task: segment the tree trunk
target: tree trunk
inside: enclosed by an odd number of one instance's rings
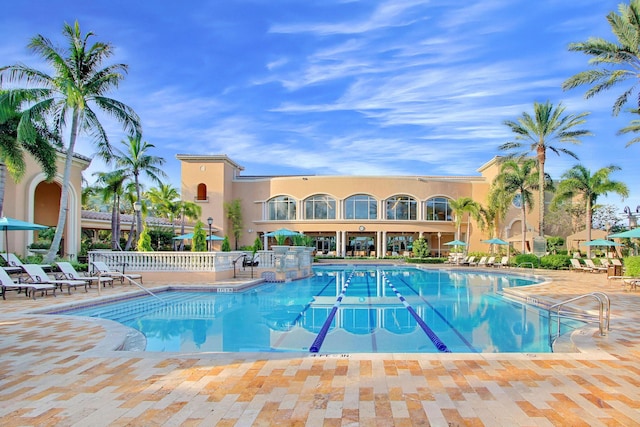
[[[0,215],[5,216],[3,210],[3,204],[5,191],[6,179],[6,166],[4,163],[0,163]],[[6,241],[5,244],[6,246]]]
[[[67,149],[64,170],[61,192],[59,216],[56,227],[56,231],[49,250],[44,259],[44,263],[48,264],[52,263],[55,258],[58,251],[64,230],[68,211],[68,204],[70,180],[71,169],[75,145],[79,128],[80,112],[76,106],[73,112],[69,145]]]
[[[586,200],[586,216],[585,220],[586,224],[586,241],[588,242],[592,240],[591,236],[592,220],[592,207],[591,200],[587,195]],[[591,246],[587,246],[587,258],[591,259]]]
[[[141,209],[139,211],[135,212],[136,214],[136,229],[137,233],[141,233],[142,229],[142,206],[140,205]],[[140,189],[139,178],[137,173],[134,174],[135,182],[136,194],[137,198],[137,202],[141,204],[141,194]]]
[[[521,252],[522,254],[526,253],[526,208],[525,203],[523,198],[521,210],[522,211],[521,230],[522,243],[521,248]]]
[[[539,225],[538,223],[539,231],[539,236],[543,237],[544,233],[545,219],[544,221],[545,213],[545,170],[546,152],[544,146],[539,145],[537,151],[539,174],[538,180],[539,192]]]

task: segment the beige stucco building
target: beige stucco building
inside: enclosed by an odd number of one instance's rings
[[[39,164],[29,155],[25,155],[26,171],[22,179],[17,183],[7,174],[2,216],[8,217],[54,227],[57,225],[59,210],[65,158],[64,153],[58,153],[57,164],[58,173],[52,182],[47,183]],[[91,159],[77,154],[73,158],[70,184],[68,214],[61,246],[63,255],[74,255],[79,253],[81,238],[81,210],[82,172],[90,165]],[[3,252],[7,250],[22,255],[27,255],[27,246],[36,239],[38,233],[31,231],[8,231],[8,243],[4,232],[0,234],[0,240]]]
[[[234,245],[231,223],[226,219],[224,204],[236,199],[240,200],[244,226],[238,246],[251,245],[258,236],[270,245],[275,242],[265,239],[264,234],[282,228],[300,232],[313,237],[318,251],[339,255],[371,256],[400,255],[410,251],[414,240],[420,237],[427,238],[432,254],[447,254],[450,248],[444,244],[456,239],[454,217],[448,201],[465,196],[485,205],[491,182],[499,172],[498,158],[494,158],[479,168],[476,176],[330,176],[308,175],[286,176],[242,176],[243,167],[225,155],[198,155],[178,154],[177,158],[181,163],[182,200],[193,200],[202,207],[202,219],[213,218],[213,228],[220,230],[217,234],[229,236],[232,246]],[[500,237],[504,239],[521,234],[520,209],[515,205],[510,208],[505,221],[500,227]],[[472,221],[470,225],[469,251],[487,251],[489,246],[480,241],[493,237],[484,232]],[[531,231],[537,222],[536,209],[527,215],[527,229]],[[462,222],[460,239],[466,240],[467,217]],[[528,241],[535,234],[531,232]]]

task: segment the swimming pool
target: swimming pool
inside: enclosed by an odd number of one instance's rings
[[[389,266],[365,266],[315,266],[313,278],[284,283],[270,283],[242,292],[227,293],[166,291],[158,293],[159,300],[150,296],[69,311],[62,313],[111,319],[141,331],[147,338],[146,351],[173,352],[241,352],[246,351],[275,352],[308,351],[331,353],[550,352],[546,312],[504,298],[499,294],[503,288],[537,283],[536,279],[508,275],[492,271],[452,270]]]

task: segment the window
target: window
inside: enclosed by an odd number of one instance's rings
[[[202,183],[199,183],[197,187],[197,193],[196,200],[207,200],[207,188],[206,184]]]
[[[417,214],[417,205],[415,199],[409,196],[394,196],[386,200],[386,215],[388,220],[416,220]]]
[[[308,198],[305,200],[304,211],[304,217],[308,220],[317,220],[336,219],[336,203],[334,199],[326,195],[317,195]]]
[[[428,199],[425,204],[425,220],[430,221],[453,221],[453,215],[452,210],[449,204],[449,199],[442,197],[433,197],[435,198]]]
[[[377,219],[377,202],[375,198],[367,195],[355,195],[345,199],[344,205],[344,219],[369,220]]]
[[[296,219],[296,201],[288,196],[280,196],[272,199],[268,201],[268,220],[292,220]]]

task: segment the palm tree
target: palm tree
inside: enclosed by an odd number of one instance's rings
[[[32,39],[28,47],[56,70],[53,76],[21,64],[7,66],[0,68],[0,78],[12,83],[24,83],[27,87],[7,90],[9,100],[22,107],[23,120],[29,121],[33,118],[47,117],[53,123],[58,134],[69,133],[69,139],[66,149],[66,156],[60,202],[60,210],[54,238],[49,251],[45,258],[46,263],[52,262],[58,250],[66,222],[72,161],[76,142],[81,131],[87,132],[94,140],[102,156],[109,157],[111,149],[106,132],[91,106],[94,105],[114,118],[122,124],[125,131],[131,134],[140,133],[139,118],[131,108],[120,101],[104,96],[111,90],[117,87],[127,71],[127,66],[123,64],[114,64],[101,68],[104,61],[114,53],[111,44],[98,42],[88,46],[89,40],[94,34],[90,32],[83,36],[77,20],[73,26],[65,24],[62,32],[68,43],[67,49],[58,48],[46,37],[38,35]]]
[[[588,64],[599,67],[578,73],[566,80],[562,86],[563,90],[567,90],[584,85],[591,85],[584,97],[589,98],[620,83],[631,80],[631,87],[623,92],[616,100],[613,106],[613,114],[617,115],[636,88],[640,75],[640,0],[631,0],[628,5],[621,3],[619,7],[619,13],[611,12],[607,15],[607,20],[616,39],[617,43],[594,37],[589,38],[586,42],[570,43],[569,51],[582,52],[591,57]],[[640,107],[640,99],[638,99],[638,107]]]
[[[544,236],[545,196],[545,166],[547,149],[558,155],[563,153],[577,159],[577,155],[568,149],[551,144],[558,143],[580,144],[580,137],[591,135],[590,131],[583,129],[574,129],[586,122],[585,118],[589,113],[585,112],[577,115],[564,115],[565,107],[560,104],[555,108],[548,100],[545,104],[534,102],[533,116],[526,112],[516,121],[507,120],[503,123],[516,135],[515,140],[501,145],[498,149],[511,152],[507,159],[518,157],[522,158],[530,152],[535,152],[538,165],[539,224],[538,231],[540,236]]]
[[[241,199],[235,199],[230,202],[225,202],[224,206],[226,213],[227,219],[229,219],[232,225],[232,233],[235,239],[235,250],[238,250],[238,241],[241,236],[243,227],[241,205]]]
[[[18,105],[11,105],[8,99],[3,99],[7,92],[0,92],[0,99],[0,213],[3,212],[3,205],[6,182],[6,172],[8,171],[15,182],[19,182],[24,174],[26,166],[24,159],[24,151],[30,153],[41,166],[48,182],[52,181],[57,171],[56,164],[56,147],[60,146],[54,134],[50,132],[42,122],[34,123],[27,120],[22,120],[23,116],[18,110]]]
[[[181,224],[181,230],[180,234],[183,235],[185,234],[185,225],[186,219],[196,220],[201,217],[202,211],[201,206],[194,202],[190,201],[184,201],[182,200],[178,202],[180,214]],[[180,250],[184,249],[184,241],[180,241]]]
[[[120,246],[120,220],[121,200],[124,184],[127,178],[121,171],[113,171],[111,172],[98,172],[94,174],[97,178],[94,188],[94,192],[100,195],[103,202],[111,201],[111,250],[123,250]]]
[[[114,148],[115,153],[113,159],[117,167],[121,168],[125,175],[132,176],[135,184],[136,194],[138,200],[142,200],[141,196],[140,175],[144,174],[153,181],[161,185],[162,183],[160,177],[167,177],[166,173],[160,168],[165,162],[164,158],[159,157],[148,154],[148,151],[155,146],[141,140],[141,134],[129,137],[127,141],[120,142],[127,147],[125,152]],[[137,230],[142,230],[142,211],[137,212],[136,221]]]
[[[472,216],[477,217],[480,206],[479,204],[468,197],[461,197],[454,200],[450,200],[449,204],[454,214],[456,229],[456,239],[459,240],[460,238],[460,229],[463,217],[465,213],[468,213],[470,217]],[[466,239],[468,244],[469,233],[470,231],[470,218],[467,222],[467,230]]]
[[[525,159],[520,161],[508,160],[503,163],[499,174],[495,179],[494,184],[502,188],[505,194],[509,195],[508,199],[510,204],[515,197],[519,195],[521,199],[521,227],[522,243],[521,252],[526,253],[526,216],[527,208],[533,208],[533,194],[531,190],[536,190],[539,185],[537,181],[538,171],[536,171],[536,161],[533,159]]]
[[[570,201],[577,197],[581,197],[585,203],[586,209],[586,234],[587,241],[591,241],[591,235],[593,208],[599,196],[604,196],[611,192],[618,194],[623,197],[628,197],[629,193],[628,187],[624,183],[610,179],[610,176],[613,172],[621,170],[618,166],[612,165],[602,168],[591,174],[591,171],[580,164],[574,166],[562,175],[563,180],[559,184],[553,202],[554,206],[565,201]],[[587,245],[587,256],[590,257],[590,247]]]
[[[172,231],[175,235],[175,219],[179,216],[181,207],[179,203],[180,196],[177,189],[170,184],[161,184],[157,187],[153,187],[146,192],[146,198],[152,203],[154,215],[159,217],[166,218],[172,223]]]

